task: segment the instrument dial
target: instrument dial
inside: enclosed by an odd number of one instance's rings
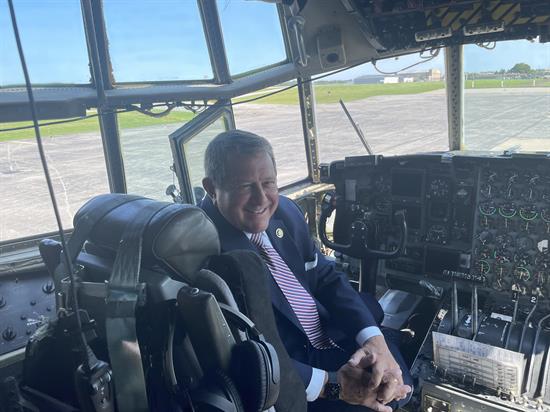
[[[514,204],[506,204],[501,206],[500,206],[498,210],[500,215],[505,218],[509,218],[508,219],[513,217],[517,214],[517,210]]]
[[[378,176],[375,180],[375,187],[379,193],[389,193],[391,189],[390,186],[389,181],[383,176]]]
[[[493,204],[492,202],[486,202],[479,205],[479,210],[482,215],[488,216],[492,215],[496,213],[497,209]]]
[[[524,236],[519,238],[517,242],[517,246],[520,251],[527,251],[533,249],[534,245],[534,241],[533,239],[529,237]]]
[[[506,249],[512,246],[514,242],[514,241],[513,237],[508,234],[499,234],[495,239],[496,246],[500,249]]]
[[[519,213],[520,217],[524,220],[527,221],[531,221],[535,219],[538,215],[538,212],[534,205],[528,205],[530,206],[525,206],[520,208]]]
[[[481,275],[484,275],[490,272],[491,267],[490,263],[487,260],[481,259],[479,260],[478,261],[476,267],[477,272]]]
[[[529,281],[531,279],[531,275],[530,271],[526,268],[521,266],[519,266],[514,269],[514,277],[525,282]]]

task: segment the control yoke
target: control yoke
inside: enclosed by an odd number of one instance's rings
[[[334,250],[355,258],[363,258],[372,257],[380,259],[391,259],[396,258],[402,255],[405,248],[407,236],[407,224],[404,210],[397,210],[394,214],[397,220],[400,231],[399,243],[397,249],[390,251],[372,249],[368,246],[369,224],[357,219],[350,226],[351,236],[349,244],[340,244],[329,240],[326,234],[326,224],[327,220],[332,214],[336,207],[336,197],[334,192],[327,192],[323,198],[319,223],[319,232],[322,242],[328,247]]]

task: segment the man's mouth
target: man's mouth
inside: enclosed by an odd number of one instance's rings
[[[263,209],[256,210],[246,209],[246,211],[253,214],[260,215],[266,212],[267,210],[267,208],[263,208]]]

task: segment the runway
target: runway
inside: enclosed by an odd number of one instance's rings
[[[465,96],[465,124],[466,148],[472,150],[488,149],[503,150],[514,147],[524,150],[550,150],[550,89],[497,89],[467,90]],[[389,155],[448,150],[446,98],[444,90],[414,95],[382,96],[346,103],[348,109],[363,131],[375,153]],[[2,212],[0,216],[0,242],[57,230],[42,169],[34,140],[16,140],[0,143],[0,192],[3,196]],[[44,145],[65,228],[71,227],[74,214],[85,201],[94,195],[109,191],[99,127],[97,132],[55,138],[44,136]],[[278,165],[279,184],[283,185],[307,177],[307,170],[301,119],[298,105],[248,104],[234,106],[236,127],[266,136],[273,144]],[[169,201],[165,193],[165,187],[177,181],[170,168],[173,162],[168,135],[182,125],[167,125],[121,130],[121,140],[129,192]],[[316,118],[321,162],[328,162],[352,155],[367,154],[338,103],[316,105]],[[187,147],[192,180],[197,185],[203,177],[202,155],[209,140],[223,129],[219,120]]]

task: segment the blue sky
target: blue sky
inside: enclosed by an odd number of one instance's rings
[[[117,81],[124,82],[155,80],[197,80],[212,78],[209,58],[195,0],[160,0],[154,1],[104,0],[104,9],[114,74]],[[88,61],[79,0],[14,0],[20,31],[32,81],[36,83],[59,82],[87,83],[89,79]],[[285,52],[278,24],[278,18],[273,4],[238,0],[217,0],[231,72],[239,73],[284,60]],[[536,68],[550,68],[550,45],[521,41],[500,43],[493,52],[474,46],[465,48],[465,72],[508,69],[518,62],[525,62]],[[15,83],[21,83],[23,79],[13,37],[6,0],[0,0],[0,86]],[[417,56],[407,56],[397,59],[390,59],[379,62],[379,69],[390,72],[400,69],[420,60]],[[337,79],[349,79],[365,74],[377,73],[370,63],[333,76]],[[410,70],[444,69],[442,52],[438,58]]]

